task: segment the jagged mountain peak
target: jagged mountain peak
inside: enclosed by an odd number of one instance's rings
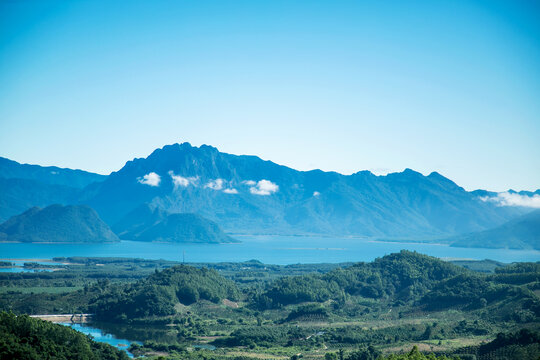
[[[100,216],[110,225],[115,224],[121,219],[146,203],[151,204],[151,209],[139,209],[139,218],[167,213],[196,213],[216,223],[226,231],[238,233],[350,235],[410,238],[440,237],[483,230],[497,226],[526,212],[524,208],[501,206],[491,201],[480,201],[488,193],[482,191],[468,192],[436,171],[426,176],[409,168],[401,172],[378,176],[366,170],[349,175],[319,170],[300,171],[251,155],[237,155],[225,153],[210,145],[193,146],[187,142],[163,146],[153,151],[148,157],[130,160],[122,169],[83,189],[73,189],[61,187],[43,187],[35,180],[0,179],[0,200],[17,206],[0,207],[0,217],[6,218],[35,205],[48,205],[55,202],[88,204],[97,210]],[[21,200],[21,194],[29,195],[22,204],[10,200],[14,194]],[[37,198],[35,194],[45,194],[49,196]],[[37,172],[46,171],[37,166]]]
[[[427,176],[408,168],[401,172],[379,177],[365,170],[349,175],[318,170],[299,171],[253,156],[226,154],[207,144],[197,147],[187,143],[177,143],[155,150],[146,158],[132,161],[101,184],[99,190],[86,199],[110,223],[114,223],[144,203],[151,203],[169,212],[198,213],[222,226],[225,230],[243,233],[328,234],[377,236],[431,236],[481,230],[498,225],[516,215],[514,209],[504,209],[476,200],[477,196],[469,193],[438,173]]]
[[[410,168],[406,168],[400,173],[404,175],[415,176],[424,176],[421,173]]]

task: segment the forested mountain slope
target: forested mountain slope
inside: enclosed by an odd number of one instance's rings
[[[4,240],[18,242],[75,243],[83,243],[112,242],[119,241],[118,237],[111,231],[107,224],[102,221],[94,210],[87,206],[79,205],[70,205],[66,206],[58,205],[51,205],[42,209],[37,207],[32,208],[19,215],[13,217],[0,225],[0,237]]]
[[[193,147],[188,143],[166,146],[153,152],[150,156],[127,162],[124,167],[87,191],[81,201],[94,207],[109,224],[114,224],[145,203],[168,212],[196,213],[216,222],[227,231],[239,233],[308,234],[345,234],[385,237],[426,237],[482,230],[499,225],[527,210],[519,208],[498,206],[481,200],[438,173],[425,176],[410,169],[385,176],[377,176],[365,170],[349,176],[317,170],[299,171],[251,156],[238,156],[220,152],[212,146]]]

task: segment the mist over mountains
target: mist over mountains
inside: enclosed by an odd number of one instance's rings
[[[540,250],[540,208],[531,212],[511,220],[504,224],[495,228],[469,234],[460,235],[451,239],[452,246],[463,247],[503,248],[522,249],[531,249]]]
[[[44,176],[43,182],[38,176],[26,175],[28,165],[15,165],[9,161],[10,172],[0,169],[0,176],[9,176],[0,180],[3,190],[0,199],[3,219],[21,212],[22,206],[48,205],[44,203],[83,204],[93,207],[102,219],[114,229],[139,207],[144,206],[169,214],[180,213],[195,213],[214,222],[227,232],[238,234],[307,234],[346,235],[391,238],[431,239],[486,230],[503,224],[533,209],[520,206],[505,206],[489,200],[495,196],[488,192],[469,192],[435,171],[427,176],[409,169],[379,177],[366,170],[349,175],[318,170],[299,171],[251,156],[239,156],[220,152],[212,146],[193,147],[188,143],[163,146],[145,158],[139,158],[127,162],[124,167],[106,177],[89,173],[73,173],[67,170],[54,176],[55,182]],[[33,195],[29,190],[39,183],[40,191]],[[57,171],[39,167],[31,171]],[[24,202],[13,194],[23,193]],[[70,178],[76,175],[77,179],[72,184]],[[0,161],[0,168],[6,166]]]

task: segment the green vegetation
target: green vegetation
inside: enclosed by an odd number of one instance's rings
[[[538,359],[540,356],[540,333],[527,329],[523,329],[519,331],[511,333],[498,333],[495,339],[488,343],[476,346],[465,347],[454,352],[463,358],[475,358],[479,360],[498,359]]]
[[[239,296],[238,290],[233,282],[220,276],[215,270],[204,268],[200,269],[189,266],[181,265],[150,275],[147,279],[141,280],[132,285],[115,287],[111,288],[108,292],[96,299],[92,307],[98,319],[119,320],[135,319],[151,316],[162,316],[173,315],[175,311],[174,306],[178,303],[189,305],[201,300],[206,300],[216,303],[224,299],[237,300]]]
[[[414,346],[412,350],[406,354],[393,354],[386,356],[382,356],[381,354],[371,347],[354,352],[345,359],[350,360],[445,360],[450,359],[455,360],[459,360],[460,358],[456,356],[448,357],[444,355],[438,356],[431,354],[424,354],[419,351],[418,347]]]
[[[449,262],[454,264],[477,272],[492,273],[503,267],[507,266],[509,264],[502,263],[497,261],[489,260],[453,260]]]
[[[35,242],[76,243],[114,242],[119,241],[118,237],[113,233],[107,224],[103,222],[95,211],[90,207],[83,205],[71,205],[67,206],[59,205],[51,205],[42,209],[34,206],[21,214],[14,216],[2,224],[0,224],[0,234],[4,234],[2,241]]]
[[[309,275],[298,277],[289,277],[278,280],[257,297],[254,301],[259,308],[272,308],[309,301],[323,302],[329,300],[333,300],[343,303],[347,296],[358,296],[375,299],[387,299],[392,298],[396,304],[400,304],[417,299],[436,285],[440,281],[464,273],[464,269],[452,264],[427,256],[405,251],[398,254],[394,254],[378,259],[371,263],[359,263],[347,268],[335,270],[323,275]]]
[[[175,242],[202,243],[228,243],[237,241],[223,232],[221,228],[214,222],[197,214],[191,213],[168,213],[158,208],[153,208],[148,204],[142,204],[113,226],[113,229],[121,239],[144,241]]]
[[[413,252],[403,251],[368,263],[268,266],[259,262],[178,265],[174,261],[110,258],[57,258],[59,271],[49,272],[0,274],[0,309],[23,313],[93,313],[94,326],[125,339],[141,341],[143,345],[132,345],[132,353],[150,358],[235,360],[251,358],[288,360],[426,359],[443,359],[458,356],[463,360],[526,359],[537,353],[540,307],[540,263],[524,263],[496,266],[486,272],[486,261],[466,264],[477,271]]]
[[[90,338],[68,327],[51,323],[23,315],[19,316],[5,312],[0,312],[0,359],[36,360],[47,359],[66,359],[97,360],[101,359],[114,360],[127,360],[128,356],[123,352],[109,345],[95,342]]]

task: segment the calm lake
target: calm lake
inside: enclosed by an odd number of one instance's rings
[[[72,323],[64,323],[61,325],[69,326],[74,329],[87,335],[92,336],[95,341],[106,343],[111,345],[121,350],[123,350],[127,353],[129,357],[133,357],[133,355],[127,351],[127,350],[133,341],[131,341],[124,339],[120,339],[115,336],[111,334],[106,333],[101,329],[84,324]],[[143,344],[140,342],[135,342],[141,345]]]
[[[166,327],[152,326],[135,326],[95,322],[86,324],[74,323],[62,323],[62,325],[68,326],[87,335],[91,335],[95,341],[106,343],[126,352],[130,358],[134,356],[127,350],[131,344],[136,343],[142,346],[144,341],[151,340],[158,342],[169,343],[174,343],[177,339],[177,334],[175,330]],[[192,349],[216,350],[215,346],[207,344],[191,344]]]
[[[519,261],[540,261],[540,251],[496,249],[456,248],[438,244],[379,242],[356,238],[346,238],[279,236],[243,236],[238,238],[243,243],[235,244],[184,244],[150,243],[127,241],[110,244],[44,244],[0,243],[0,258],[25,259],[20,265],[30,259],[49,259],[60,256],[109,257],[125,257],[182,261],[185,253],[185,262],[237,262],[255,259],[267,264],[326,263],[365,261],[371,261],[376,258],[405,249],[441,258],[481,259],[490,259],[508,263]],[[93,336],[96,341],[105,342],[124,350],[135,340],[151,339],[166,342],[174,339],[176,335],[162,329],[147,327],[118,326],[113,324],[66,324],[79,331]]]
[[[382,242],[358,238],[345,238],[289,236],[274,236],[240,236],[236,238],[243,242],[236,244],[178,244],[125,241],[109,244],[39,244],[17,243],[0,243],[0,258],[49,259],[60,256],[109,257],[123,257],[173,260],[191,262],[237,262],[255,259],[267,264],[326,263],[365,261],[371,261],[376,258],[405,249],[441,258],[481,259],[490,259],[503,262],[530,261],[540,261],[540,251],[530,250],[489,249],[471,248],[458,248],[437,244]]]

